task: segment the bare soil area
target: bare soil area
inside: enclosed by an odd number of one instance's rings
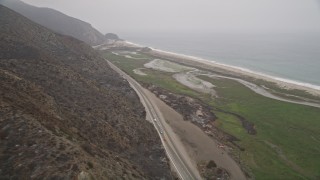
[[[182,115],[178,113],[173,109],[154,95],[149,95],[153,97],[154,101],[156,102],[157,106],[162,113],[164,117],[173,130],[178,136],[182,142],[186,149],[189,155],[197,164],[197,166],[205,162],[214,161],[218,167],[225,170],[230,173],[230,179],[238,179],[236,180],[246,179],[245,175],[241,170],[237,163],[231,158],[225,150],[219,147],[219,144],[206,134],[198,127],[189,121],[185,121]]]
[[[179,64],[164,60],[160,59],[155,59],[151,61],[150,62],[145,64],[144,66],[147,68],[153,69],[161,71],[174,73],[179,72],[185,71],[188,70],[193,70],[195,69],[190,67],[184,66]]]
[[[188,72],[186,73],[178,73],[173,75],[173,79],[174,78],[180,83],[198,92],[209,94],[212,96],[216,96],[216,93],[213,87],[216,87],[211,83],[198,78],[191,73],[192,72]]]
[[[144,68],[137,68],[139,69],[134,69],[133,72],[138,75],[144,76],[148,75],[140,70]]]

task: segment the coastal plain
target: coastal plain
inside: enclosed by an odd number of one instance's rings
[[[122,46],[118,45],[100,48],[104,57],[120,68],[180,114],[187,123],[199,129],[215,143],[225,154],[216,153],[216,156],[228,155],[239,165],[248,179],[318,179],[320,175],[319,169],[320,165],[320,110],[318,106],[320,98],[318,90],[280,82],[266,78],[261,78],[230,69],[213,66],[209,64],[194,61],[182,56],[172,55],[147,48],[140,48],[126,44]],[[217,173],[227,169],[213,170],[202,168],[210,163],[210,157],[206,162],[202,156],[195,156],[195,152],[205,155],[205,150],[195,142],[184,145],[197,165],[202,176],[206,179],[213,176],[218,177]],[[170,124],[180,138],[186,142],[190,141],[181,130],[183,122],[180,126],[171,120]],[[280,99],[275,99],[265,96],[254,91],[255,87],[262,89]],[[235,77],[256,86],[251,88],[245,84],[235,80]],[[217,76],[206,76],[211,73]],[[222,164],[215,162],[218,167]],[[187,106],[190,106],[189,112]],[[308,103],[306,105],[300,103]]]

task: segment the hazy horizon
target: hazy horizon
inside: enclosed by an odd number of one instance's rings
[[[112,32],[120,34],[129,33],[158,32],[212,33],[298,33],[302,32],[307,33],[320,33],[320,0],[263,0],[259,1],[249,0],[231,0],[227,1],[211,0],[206,0],[190,1],[192,0],[161,1],[139,0],[140,1],[118,0],[97,0],[93,2],[81,0],[70,0],[66,1],[60,0],[22,0],[29,4],[41,7],[47,7],[55,9],[73,17],[77,18],[90,23],[96,28],[103,33]]]

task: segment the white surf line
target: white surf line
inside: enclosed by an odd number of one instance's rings
[[[210,77],[216,77],[221,78],[234,80],[242,84],[250,89],[256,93],[263,96],[277,100],[292,103],[297,104],[310,106],[320,108],[320,104],[310,102],[295,100],[291,100],[280,97],[273,94],[264,89],[257,85],[247,81],[237,78],[230,77],[226,76],[218,75],[210,73],[200,73],[195,75],[195,76],[202,75]]]
[[[210,65],[221,68],[228,71],[232,71],[243,73],[246,75],[252,76],[252,74],[255,78],[255,75],[262,79],[266,78],[271,80],[271,82],[275,81],[285,83],[291,85],[297,85],[305,88],[309,88],[315,90],[320,90],[320,86],[308,83],[301,82],[294,80],[279,77],[270,75],[245,68],[237,66],[225,64],[215,61],[206,59],[199,57],[168,51],[162,50],[155,48],[151,48],[154,52],[159,54],[163,54],[184,59],[186,59],[197,62],[201,62],[204,64]]]

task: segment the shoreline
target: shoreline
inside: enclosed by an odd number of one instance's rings
[[[258,94],[256,91],[265,90],[272,93],[279,94],[291,93],[297,97],[303,97],[308,94],[298,91],[281,91],[276,84],[269,84],[267,81],[257,80],[232,70],[222,70],[215,66],[193,60],[188,61],[182,56],[169,54],[165,52],[153,50],[142,46],[126,45],[122,42],[125,46],[111,45],[114,47],[102,52],[105,56],[129,72],[135,68],[144,68],[146,63],[157,61],[161,61],[160,65],[174,70],[184,68],[176,66],[184,66],[193,67],[199,69],[198,73],[191,70],[182,71],[183,73],[197,76],[201,76],[202,80],[216,84],[216,90],[221,96],[217,98],[196,94],[192,97],[200,102],[204,102],[208,107],[208,111],[213,109],[209,107],[219,107],[214,109],[219,121],[211,124],[213,126],[201,126],[201,119],[197,121],[192,121],[195,116],[191,114],[199,115],[207,114],[197,104],[191,107],[187,106],[192,101],[186,97],[191,94],[183,90],[186,86],[193,91],[190,87],[174,79],[166,80],[178,72],[161,74],[157,77],[158,73],[153,73],[154,70],[165,72],[169,72],[160,67],[151,71],[145,71],[152,78],[140,79],[142,83],[147,81],[146,88],[148,89],[161,100],[160,103],[169,105],[176,113],[187,116],[189,112],[191,117],[188,122],[184,119],[178,121],[177,117],[167,111],[164,113],[166,121],[168,122],[175,132],[183,141],[188,154],[195,162],[199,162],[199,171],[204,172],[200,165],[203,160],[206,161],[213,160],[220,167],[230,167],[229,163],[225,166],[226,159],[217,159],[224,157],[223,150],[218,148],[224,148],[228,153],[224,153],[230,156],[240,167],[247,177],[254,177],[258,175],[257,171],[268,173],[270,169],[277,174],[271,176],[283,177],[288,175],[282,175],[281,163],[288,165],[287,171],[296,172],[291,176],[294,177],[297,171],[301,174],[307,176],[306,172],[309,168],[299,166],[300,163],[310,162],[306,160],[292,161],[284,152],[289,149],[299,157],[305,157],[300,155],[301,151],[307,148],[312,148],[317,144],[313,140],[311,145],[305,142],[316,132],[316,124],[310,127],[305,122],[318,122],[312,117],[317,117],[318,109],[305,106],[301,107],[286,103],[281,103],[277,101],[271,101],[267,95],[261,95],[265,97],[253,95],[253,91]],[[303,145],[292,148],[290,145],[285,146],[277,146],[278,139],[282,134],[283,128],[293,135],[286,137],[294,143],[298,138],[299,143]],[[228,143],[224,137],[214,131],[208,131],[210,127],[215,127],[229,133],[234,136],[230,140],[234,138],[242,143]],[[137,61],[125,58],[125,55],[134,53],[133,52],[137,53],[137,57],[147,57],[148,60],[142,61]],[[276,152],[276,158],[272,159],[274,163],[265,167],[259,166],[259,170],[256,170],[257,164],[261,164],[265,163],[265,158],[274,157],[274,152]],[[306,96],[306,101],[314,99],[320,104],[317,97],[313,96]],[[232,81],[237,81],[243,85],[232,82],[225,81],[221,78],[233,78]],[[221,77],[206,78],[202,74],[217,76]],[[118,53],[123,57],[112,56],[113,52]],[[248,125],[251,129],[256,134],[249,134]],[[199,130],[199,126],[202,131],[197,135],[195,130]],[[170,92],[175,92],[177,97],[171,96]],[[168,88],[166,82],[174,85]],[[208,139],[208,135],[213,137],[213,141]],[[274,133],[269,135],[270,130],[275,130]],[[262,153],[265,157],[263,159],[259,157]],[[135,66],[127,68],[131,63]],[[260,142],[267,142],[267,145],[259,143]],[[227,172],[235,172],[232,170],[227,169]],[[210,144],[213,142],[219,142],[214,145]],[[190,122],[198,122],[200,126],[196,124]],[[187,98],[182,100],[181,95]],[[139,76],[134,75],[134,77],[139,79]],[[158,56],[152,56],[153,52]],[[299,124],[292,124],[293,121]],[[159,83],[156,79],[161,79]],[[208,140],[204,142],[204,137]],[[241,152],[245,150],[245,155]],[[259,152],[255,151],[258,147]],[[256,143],[252,145],[251,141]],[[222,150],[218,152],[214,150]],[[263,136],[267,133],[268,136]],[[177,86],[183,84],[184,86]],[[188,111],[191,109],[195,111]]]
[[[152,51],[148,52],[151,55],[166,58],[168,58],[177,62],[182,61],[188,61],[193,63],[197,65],[205,65],[207,69],[209,68],[222,70],[228,73],[234,74],[240,76],[246,76],[251,78],[263,80],[269,82],[274,83],[283,89],[294,90],[301,90],[316,96],[320,97],[320,86],[288,79],[283,78],[270,75],[250,70],[245,68],[224,64],[209,60],[192,56],[166,51],[150,47],[146,47]],[[117,47],[146,48],[145,46],[127,41],[119,41],[114,44]]]

